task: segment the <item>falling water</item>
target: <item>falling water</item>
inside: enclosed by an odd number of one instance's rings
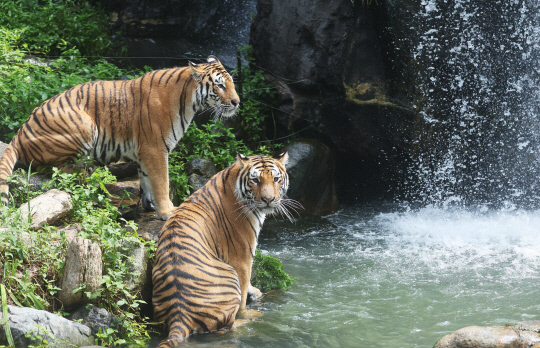
[[[412,60],[417,68],[415,86],[414,107],[418,112],[417,130],[414,141],[411,173],[415,174],[418,184],[417,189],[410,191],[410,199],[440,206],[456,205],[464,206],[536,208],[540,206],[540,187],[538,178],[540,173],[540,83],[540,5],[537,1],[521,0],[474,1],[462,0],[446,1],[422,0],[419,9],[413,17],[412,30],[417,35],[413,39]]]

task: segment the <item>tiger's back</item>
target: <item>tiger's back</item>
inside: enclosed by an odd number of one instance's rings
[[[266,215],[282,210],[288,200],[283,197],[289,184],[285,169],[286,155],[279,160],[261,156],[240,159],[232,166],[217,174],[202,188],[189,197],[173,214],[162,229],[156,252],[156,260],[153,271],[153,299],[155,319],[166,323],[169,329],[169,337],[159,347],[171,347],[195,332],[208,332],[230,327],[233,323],[237,312],[246,308],[247,291],[250,286],[251,266],[259,232]]]

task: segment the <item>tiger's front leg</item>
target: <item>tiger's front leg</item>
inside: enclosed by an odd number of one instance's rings
[[[169,192],[168,161],[167,154],[165,151],[163,155],[158,156],[147,153],[143,153],[139,155],[140,159],[140,163],[139,176],[143,195],[142,199],[144,208],[150,210],[157,210],[158,217],[165,220],[171,215],[175,207],[170,199]]]

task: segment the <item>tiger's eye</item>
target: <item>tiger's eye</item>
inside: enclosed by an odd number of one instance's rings
[[[253,183],[258,184],[259,184],[259,179],[257,178],[253,178],[252,181]]]
[[[274,177],[274,182],[277,182],[275,183],[279,182],[280,178],[278,177]]]

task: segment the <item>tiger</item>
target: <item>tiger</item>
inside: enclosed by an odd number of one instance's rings
[[[186,131],[195,115],[209,109],[215,117],[233,117],[241,104],[232,79],[217,57],[210,55],[205,62],[197,64],[190,61],[188,66],[151,71],[136,79],[117,81],[92,81],[75,86],[53,97],[36,107],[8,145],[0,161],[0,194],[2,204],[7,205],[9,188],[6,179],[12,172],[17,161],[33,168],[49,165],[59,167],[74,161],[78,156],[89,157],[100,166],[121,160],[134,161],[138,164],[143,207],[149,210],[157,210],[157,216],[165,221],[175,208],[169,196],[168,156]]]
[[[205,185],[190,196],[178,207],[167,221],[160,232],[156,250],[155,263],[152,271],[153,291],[152,299],[155,319],[168,327],[168,338],[159,343],[158,348],[174,347],[193,333],[208,332],[231,328],[237,313],[245,311],[248,292],[260,296],[261,292],[250,284],[252,261],[256,250],[259,233],[267,215],[281,214],[293,221],[292,211],[298,212],[295,208],[301,207],[299,203],[285,196],[290,182],[285,166],[289,158],[286,151],[276,159],[265,156],[245,156],[237,153],[237,160],[229,167],[213,176]]]

